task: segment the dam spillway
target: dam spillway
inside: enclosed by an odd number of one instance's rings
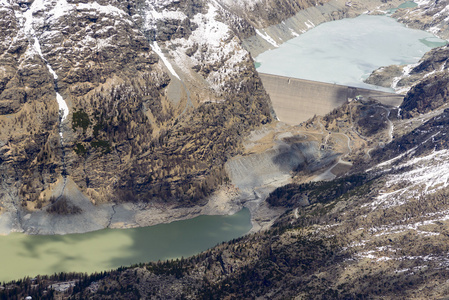
[[[297,125],[311,118],[315,115],[325,115],[345,103],[349,100],[361,96],[365,99],[370,98],[376,100],[385,105],[398,106],[403,101],[404,95],[375,90],[314,81],[262,73],[258,73],[265,88],[271,99],[273,107],[280,121],[284,122],[291,125]]]

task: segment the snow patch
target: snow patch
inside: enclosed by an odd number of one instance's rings
[[[429,4],[431,0],[414,0],[415,3],[419,5],[417,6],[422,6],[427,5]]]
[[[197,42],[201,41],[203,44],[206,40],[209,45],[214,47],[218,47],[222,45],[225,39],[229,37],[229,27],[225,24],[216,20],[217,16],[217,8],[210,4],[208,11],[205,15],[199,14],[195,15],[193,20],[199,27],[193,33],[193,39],[197,41]]]
[[[449,11],[449,5],[446,5],[444,8],[437,13],[433,15],[433,19],[435,19],[441,16],[447,15]]]
[[[264,33],[263,34],[260,30],[256,29],[255,30],[257,34],[258,35],[270,44],[274,46],[275,47],[279,47],[279,46],[268,34]]]
[[[400,88],[396,87],[400,80],[406,77],[410,76],[410,72],[417,66],[420,64],[418,63],[414,63],[416,64],[412,64],[404,66],[403,70],[402,75],[394,78],[392,82],[391,88],[392,88],[396,90],[396,93],[401,94],[408,92],[410,90],[411,86],[409,86]]]
[[[56,99],[58,103],[60,112],[61,122],[62,122],[67,118],[69,111],[69,109],[66,102],[63,98],[59,93],[60,92],[56,92]],[[61,138],[62,136],[62,132],[60,132]]]
[[[161,49],[157,43],[158,42],[153,42],[151,45],[151,47],[156,54],[160,57],[165,65],[172,75],[176,77],[178,80],[182,80],[180,78],[169,61],[168,60],[163,54]]]
[[[47,7],[43,0],[35,0],[27,11],[22,15],[25,19],[24,26],[25,34],[30,38],[30,44],[31,48],[28,50],[41,57],[41,58],[45,63],[49,71],[52,75],[56,83],[58,76],[51,66],[45,58],[42,52],[39,40],[36,35],[35,28],[34,30],[33,24],[41,20],[36,20],[33,16],[35,13],[46,8]],[[56,99],[59,107],[60,117],[62,122],[67,118],[69,111],[67,104],[55,87],[56,95]],[[59,2],[60,6],[56,5],[57,9],[56,11],[61,14],[67,4],[66,0],[62,0]],[[60,134],[62,138],[62,133],[60,130]]]
[[[56,20],[67,15],[68,12],[73,9],[73,5],[69,4],[66,0],[59,0],[54,7],[49,14],[49,16],[50,14],[52,19]]]
[[[423,78],[426,78],[436,73],[438,71],[434,70],[432,72],[425,74]]]
[[[250,11],[254,10],[254,8],[257,4],[261,2],[260,0],[218,0],[218,2],[227,6],[230,7],[245,9]]]
[[[421,196],[434,193],[449,186],[449,154],[449,150],[445,149],[444,150],[436,151],[426,156],[412,159],[405,163],[398,166],[398,168],[413,167],[413,169],[400,174],[389,175],[386,184],[386,188],[393,188],[396,186],[406,186],[387,193],[380,193],[373,202],[369,204],[373,209],[379,208],[385,208],[397,206],[404,204],[410,199],[414,199]]]
[[[128,15],[124,12],[124,11],[114,6],[110,5],[101,5],[96,2],[91,2],[89,3],[79,3],[76,5],[76,9],[79,10],[95,10],[100,13],[108,15],[118,16],[119,17]]]
[[[164,1],[146,0],[146,6],[143,12],[144,20],[145,20],[144,25],[144,30],[149,31],[156,31],[157,27],[157,23],[162,21],[163,22],[167,20],[178,20],[182,21],[188,17],[182,12],[176,9],[170,8],[171,4],[175,2],[168,0]]]
[[[307,27],[307,29],[311,29],[315,27],[315,24],[311,21],[309,20],[305,22],[305,24]]]
[[[384,162],[380,163],[374,167],[366,170],[367,172],[390,165],[396,161],[411,153],[416,150],[418,146],[415,147],[399,155],[398,156]]]
[[[298,33],[291,28],[289,28],[290,31],[293,36],[297,37],[300,35]]]
[[[192,67],[202,68],[207,66],[209,70],[206,80],[214,91],[220,95],[226,89],[240,90],[242,82],[233,83],[233,86],[228,85],[230,79],[237,77],[246,68],[240,62],[247,60],[248,52],[241,47],[239,39],[231,36],[229,26],[219,20],[223,19],[223,16],[220,17],[220,5],[215,2],[209,3],[207,12],[205,14],[197,13],[190,21],[196,24],[197,28],[192,32],[188,38],[181,38],[166,42],[176,46],[175,50],[170,49],[170,54],[173,59],[175,64],[186,74],[193,72]],[[187,56],[186,54],[187,50],[197,48],[193,55]]]

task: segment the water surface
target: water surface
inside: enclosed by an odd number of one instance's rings
[[[398,6],[398,8],[413,8],[418,6],[418,4],[413,1],[408,1]]]
[[[242,236],[250,231],[251,225],[249,210],[245,208],[232,216],[201,216],[187,220],[141,228],[129,229],[106,229],[89,233],[79,234],[44,236],[15,233],[5,236],[0,236],[0,281],[6,281],[41,274],[52,274],[56,272],[91,272],[107,270],[136,263],[186,257],[193,255],[212,247],[221,242]]]
[[[433,47],[445,45],[446,41],[442,40],[427,32],[408,28],[391,17],[381,16],[362,15],[356,18],[346,19],[325,23],[283,44],[279,48],[267,51],[259,55],[256,60],[260,65],[257,71],[278,75],[367,88],[377,88],[377,87],[363,83],[363,79],[367,78],[372,71],[382,66],[411,64],[418,62],[421,57]]]
[[[390,16],[395,13],[398,9],[402,8],[403,9],[409,8],[413,8],[418,6],[418,4],[413,1],[408,1],[400,5],[396,8],[388,9],[387,11],[387,15]]]

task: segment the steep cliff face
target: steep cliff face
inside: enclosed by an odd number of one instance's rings
[[[412,69],[409,74],[404,80],[408,80],[409,82],[416,83],[407,94],[401,107],[406,112],[404,116],[409,117],[412,115],[426,113],[435,109],[447,103],[449,76],[447,62],[449,58],[449,47],[445,46],[434,50],[427,53],[419,63],[419,64]]]
[[[404,110],[403,116],[407,118],[420,114],[429,112],[447,103],[449,88],[449,76],[446,72],[444,75],[436,75],[430,76],[424,80],[419,82],[411,88],[400,107]]]

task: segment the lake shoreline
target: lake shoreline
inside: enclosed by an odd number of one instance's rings
[[[180,207],[176,205],[169,206],[151,203],[129,203],[92,205],[87,198],[77,201],[78,205],[83,207],[83,211],[79,214],[62,216],[49,214],[44,211],[21,213],[9,217],[9,222],[1,222],[0,227],[0,235],[4,236],[14,232],[32,235],[60,235],[91,232],[107,228],[116,229],[122,229],[146,227],[190,219],[203,215],[232,215],[244,208],[249,208],[251,215],[252,228],[251,232],[266,229],[270,226],[275,217],[281,214],[284,210],[272,210],[263,203],[264,198],[249,197],[240,193],[237,189],[230,185],[222,187],[210,197],[206,205],[191,207]],[[70,198],[84,197],[78,194]],[[9,227],[8,224],[15,224]]]
[[[251,230],[250,214],[249,209],[245,208],[231,215],[219,216],[201,216],[187,220],[153,226],[128,229],[107,229],[80,234],[56,235],[30,235],[15,233],[0,238],[3,245],[0,249],[0,261],[3,271],[0,275],[0,281],[8,281],[25,277],[65,272],[81,272],[93,273],[134,264],[160,260],[162,261],[195,255],[213,247],[219,243],[231,240],[245,235]]]

